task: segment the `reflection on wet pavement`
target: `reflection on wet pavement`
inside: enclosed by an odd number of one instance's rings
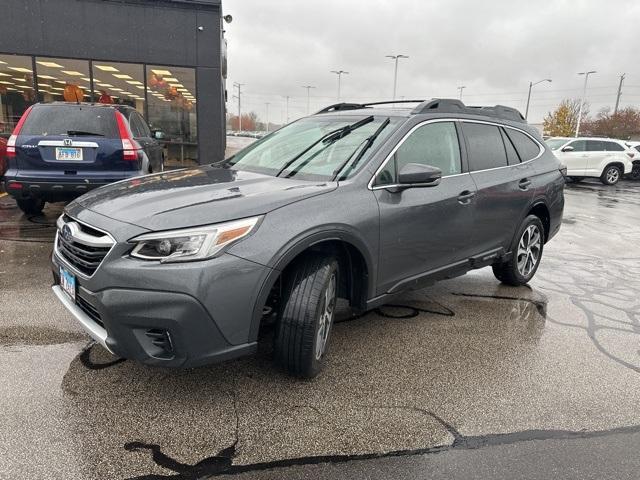
[[[319,461],[341,461],[385,454],[404,454],[565,435],[585,435],[584,431],[637,428],[640,387],[640,299],[640,255],[634,250],[640,240],[639,183],[624,182],[614,189],[591,183],[568,186],[565,224],[559,235],[547,246],[541,267],[530,287],[513,288],[499,285],[487,268],[419,291],[406,294],[396,302],[357,318],[344,317],[335,326],[327,370],[314,381],[293,380],[272,367],[268,340],[255,357],[187,371],[157,369],[115,359],[88,339],[49,294],[48,254],[53,231],[51,226],[62,206],[48,206],[45,217],[24,218],[7,199],[0,199],[0,344],[0,368],[5,385],[0,391],[1,417],[7,433],[0,438],[0,478],[190,478]]]

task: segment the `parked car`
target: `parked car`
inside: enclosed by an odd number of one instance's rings
[[[0,137],[0,179],[2,178],[5,172],[7,167],[6,158],[6,151],[7,141],[4,137]]]
[[[281,128],[219,164],[147,176],[102,187],[68,204],[59,220],[52,263],[55,295],[100,344],[119,356],[154,365],[191,367],[255,352],[260,330],[271,321],[275,327],[275,361],[294,376],[314,377],[325,362],[338,297],[347,300],[354,312],[365,312],[390,301],[400,293],[489,265],[504,284],[518,286],[529,282],[539,266],[545,243],[559,231],[564,203],[564,178],[561,164],[517,111],[506,107],[467,108],[458,100],[436,100],[422,103],[412,110],[375,108],[370,104],[338,104]]]
[[[604,185],[615,185],[624,175],[632,173],[633,166],[632,159],[637,155],[623,141],[607,138],[596,138],[586,137],[574,138],[553,137],[545,141],[558,158],[567,168],[567,175],[574,181],[578,182],[587,177],[599,178]]]
[[[18,206],[26,213],[32,214],[41,212],[46,202],[52,202],[73,199],[92,189],[115,181],[163,170],[163,158],[162,147],[152,135],[142,116],[132,107],[121,105],[112,105],[56,102],[36,104],[29,108],[20,119],[7,143],[8,168],[4,180],[5,190],[16,199]]]
[[[640,180],[640,142],[626,142],[627,146],[631,149],[636,152],[633,159],[632,164],[633,162],[633,168],[629,178],[636,180]]]

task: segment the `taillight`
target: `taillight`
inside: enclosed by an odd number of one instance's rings
[[[6,153],[7,158],[16,156],[16,146],[17,138],[27,117],[31,111],[33,107],[31,105],[24,113],[18,122],[7,142]]]
[[[629,157],[633,159],[635,155],[633,152],[626,152]]]
[[[140,145],[133,139],[130,131],[127,126],[125,117],[122,113],[116,110],[115,113],[119,134],[122,142],[124,160],[129,161],[135,161],[139,160],[138,154],[141,149]]]

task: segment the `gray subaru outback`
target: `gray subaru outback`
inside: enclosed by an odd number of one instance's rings
[[[129,179],[89,192],[68,205],[59,220],[52,261],[56,296],[99,344],[119,356],[158,366],[191,367],[254,353],[263,325],[274,324],[274,361],[294,376],[312,377],[318,374],[326,357],[338,298],[346,300],[354,312],[363,312],[384,304],[402,292],[490,265],[499,281],[514,286],[526,284],[537,271],[545,243],[559,231],[564,203],[562,166],[518,111],[507,107],[467,107],[458,100],[421,101],[416,108],[391,108],[376,104],[336,104],[284,127],[220,163]]]

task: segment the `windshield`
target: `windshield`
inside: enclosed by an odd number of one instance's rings
[[[331,136],[319,142],[325,136],[331,132],[368,118],[368,116],[352,116],[330,117],[315,116],[302,119],[284,127],[244,149],[225,162],[224,166],[275,176],[309,180],[330,180],[334,178],[336,170],[341,170],[345,173],[342,178],[348,178],[364,166],[377,145],[383,142],[395,129],[404,118],[391,116],[388,123],[353,168],[340,168],[349,157],[356,158],[359,151],[365,147],[367,139],[375,133],[387,120],[387,116],[374,116],[373,119],[352,130],[344,136]]]
[[[570,139],[566,138],[551,138],[547,140],[546,139],[546,143],[553,151],[557,150],[568,142],[569,142]]]

